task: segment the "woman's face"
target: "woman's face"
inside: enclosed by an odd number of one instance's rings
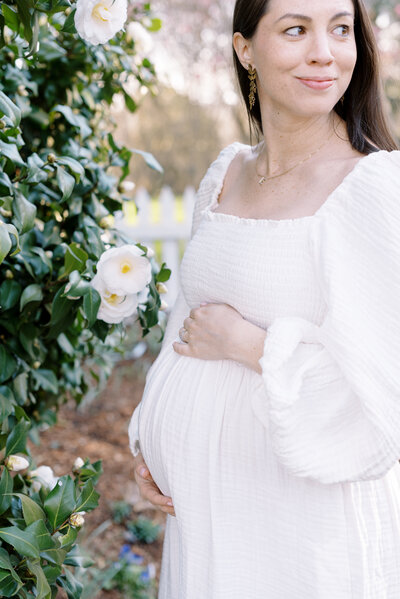
[[[266,107],[279,112],[283,111],[303,117],[315,115],[328,114],[343,95],[351,80],[357,57],[356,44],[354,34],[354,8],[352,0],[270,0],[267,13],[260,20],[255,34],[251,40],[245,40],[242,36],[234,42],[241,62],[247,68],[250,63],[257,71],[257,86],[262,108]]]

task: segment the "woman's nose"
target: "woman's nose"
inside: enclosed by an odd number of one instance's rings
[[[310,64],[316,63],[325,65],[331,63],[334,59],[331,48],[329,39],[325,32],[322,34],[317,34],[310,39],[310,45],[308,53],[307,62]]]

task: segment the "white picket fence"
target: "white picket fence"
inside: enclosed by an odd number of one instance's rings
[[[195,190],[192,186],[185,189],[180,205],[171,188],[166,186],[162,190],[158,198],[152,200],[146,189],[138,188],[134,200],[138,208],[137,214],[129,206],[123,215],[115,219],[115,226],[127,237],[134,242],[139,242],[154,249],[155,241],[161,245],[161,259],[172,271],[171,277],[166,283],[169,292],[161,297],[168,303],[168,311],[174,304],[179,288],[180,247],[183,241],[184,247],[190,237],[192,218],[195,196]]]

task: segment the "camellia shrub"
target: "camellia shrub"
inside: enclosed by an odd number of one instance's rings
[[[18,0],[0,1],[0,471],[0,597],[53,599],[61,586],[71,598],[79,598],[82,588],[72,572],[75,565],[86,565],[75,542],[85,513],[95,508],[98,500],[95,485],[101,473],[101,463],[78,458],[64,477],[55,477],[50,466],[35,466],[26,442],[39,442],[41,428],[55,424],[57,408],[69,397],[78,403],[111,373],[111,355],[118,345],[124,316],[136,314],[144,336],[159,322],[160,290],[171,272],[163,265],[159,267],[146,247],[123,238],[113,227],[113,215],[123,207],[130,160],[134,156],[156,170],[161,168],[151,155],[120,145],[113,137],[114,125],[107,110],[117,94],[124,98],[128,111],[136,112],[139,102],[127,89],[153,88],[156,76],[151,62],[138,52],[130,24],[152,31],[161,27],[147,2],[130,5],[125,0]]]

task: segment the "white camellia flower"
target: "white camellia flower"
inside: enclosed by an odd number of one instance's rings
[[[101,256],[97,266],[97,273],[109,292],[118,296],[124,296],[142,291],[151,280],[151,265],[147,257],[143,255],[142,250],[134,245],[128,244],[123,246],[106,250]]]
[[[97,317],[98,318],[110,324],[119,323],[126,317],[131,316],[136,310],[138,303],[138,298],[137,294],[119,295],[108,289],[100,275],[98,273],[91,282],[91,284],[99,293],[101,297],[101,302]]]
[[[145,56],[152,50],[153,46],[153,40],[149,32],[145,28],[142,24],[136,21],[131,21],[127,26],[127,37],[128,41],[133,40],[135,43],[135,49],[140,56]]]
[[[77,6],[74,21],[78,34],[85,40],[95,45],[105,43],[113,37],[116,33],[122,29],[127,18],[127,0],[77,0]]]
[[[29,467],[29,462],[25,457],[13,454],[8,456],[5,461],[5,464],[8,470],[15,472],[18,472],[24,470]]]
[[[42,485],[46,487],[50,490],[54,488],[57,483],[58,479],[54,474],[52,468],[48,466],[42,465],[35,470],[29,471],[29,477],[37,479],[33,483],[33,487],[35,491],[38,491]]]

